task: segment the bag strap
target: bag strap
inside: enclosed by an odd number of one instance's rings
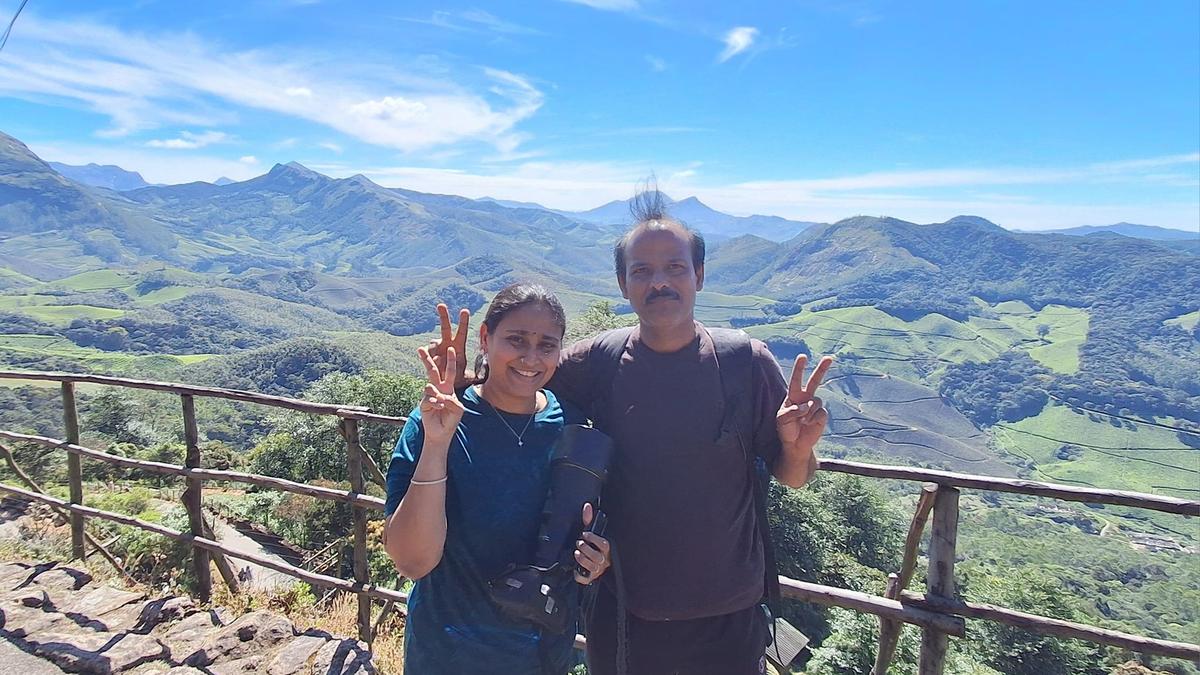
[[[613,385],[622,357],[633,331],[633,326],[605,331],[594,338],[588,360],[591,395],[591,409],[587,411],[598,429],[606,431],[607,414]]]
[[[764,558],[764,597],[773,616],[779,617],[781,597],[777,564],[767,516],[766,504],[770,475],[766,462],[752,453],[746,432],[754,430],[753,351],[749,336],[743,331],[736,329],[706,328],[713,342],[725,405],[726,422],[731,423],[746,460],[748,479],[753,489],[756,518],[756,528],[760,536]]]

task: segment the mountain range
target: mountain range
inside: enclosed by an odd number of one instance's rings
[[[1102,226],[1082,226],[1070,228],[1040,231],[1045,234],[1061,234],[1075,236],[1090,236],[1119,235],[1128,237],[1167,241],[1194,240],[1200,239],[1200,229],[1189,231],[1122,222],[1117,224]]]
[[[694,196],[679,200],[667,199],[672,215],[703,233],[713,243],[747,234],[778,242],[786,241],[808,228],[822,223],[794,220],[768,215],[733,216],[713,209]],[[1183,242],[1178,248],[1200,252],[1200,247],[1191,244],[1200,240],[1200,230],[1191,231],[1121,222],[1111,225],[1097,226],[1093,225],[1059,229],[1032,231],[1037,234],[1057,234],[1084,236],[1112,234],[1160,241]],[[124,192],[150,186],[139,173],[113,165],[70,165],[57,162],[46,162],[50,167],[63,176],[81,184]],[[630,200],[615,200],[589,210],[577,211],[554,209],[535,203],[485,197],[474,201],[494,204],[512,209],[529,209],[547,211],[594,224],[626,227],[631,219]],[[238,182],[223,176],[212,182],[214,186],[227,186]],[[303,166],[292,162],[291,166]]]
[[[64,336],[77,345],[126,344],[136,353],[222,353],[260,346],[282,338],[354,333],[373,344],[379,332],[405,337],[431,330],[429,307],[438,300],[479,310],[494,291],[516,279],[536,279],[560,294],[573,317],[598,300],[620,298],[611,269],[611,245],[626,227],[616,219],[629,206],[619,201],[580,215],[558,212],[533,204],[429,194],[377,185],[361,175],[335,180],[295,163],[277,165],[261,176],[224,185],[202,182],[116,191],[69,180],[12,137],[0,135],[0,306],[17,334]],[[1200,416],[1200,387],[1194,376],[1200,271],[1194,254],[1172,248],[1178,243],[1107,233],[1078,236],[1011,232],[979,216],[958,216],[943,223],[919,224],[888,217],[855,217],[828,224],[790,222],[800,230],[782,242],[731,228],[748,224],[690,198],[672,202],[676,215],[690,223],[723,216],[729,237],[712,242],[697,312],[703,321],[744,326],[786,359],[810,343],[848,363],[866,364],[926,388],[917,398],[930,398],[929,419],[951,419],[946,402],[935,404],[940,369],[969,360],[990,361],[1011,350],[1051,349],[1063,391],[1081,391],[1159,416]],[[982,455],[983,445],[911,437],[914,448],[933,444],[961,458]]]
[[[70,165],[57,162],[47,162],[48,165],[63,176],[82,184],[98,187],[102,187],[117,191],[123,191],[136,189],[150,185],[143,178],[139,172],[126,170],[118,166],[112,165],[100,165],[93,163],[85,165]]]

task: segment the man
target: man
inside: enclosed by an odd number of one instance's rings
[[[616,367],[598,367],[597,359],[613,360],[613,353],[601,347],[608,333],[578,342],[566,351],[549,388],[559,396],[584,408],[599,428],[615,439],[617,451],[602,500],[623,581],[628,672],[638,675],[747,675],[764,672],[769,631],[760,605],[764,592],[765,563],[754,503],[754,490],[746,450],[762,458],[779,482],[796,488],[806,483],[819,466],[814,450],[829,417],[814,392],[833,359],[823,358],[806,385],[802,382],[807,358],[798,356],[790,386],[764,344],[753,340],[750,391],[752,429],[742,430],[749,448],[743,448],[736,434],[723,433],[725,410],[737,402],[723,400],[722,378],[734,375],[718,369],[714,339],[694,317],[695,298],[704,281],[704,239],[666,213],[664,196],[652,189],[637,196],[633,204],[636,225],[615,245],[614,256],[618,285],[640,320],[625,339]],[[601,588],[587,629],[589,674],[617,674],[618,630],[621,625],[614,588]],[[443,345],[451,343],[448,313],[443,310]],[[597,373],[612,373],[611,382],[594,382]],[[460,335],[465,342],[464,315],[460,315]]]

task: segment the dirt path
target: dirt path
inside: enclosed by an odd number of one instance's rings
[[[244,560],[230,558],[230,564],[239,575],[239,580],[250,587],[261,590],[268,590],[281,586],[287,586],[298,582],[295,578]],[[220,518],[213,518],[212,524],[218,541],[235,550],[269,558],[282,563],[287,562],[277,555],[269,551],[249,537],[239,532]]]

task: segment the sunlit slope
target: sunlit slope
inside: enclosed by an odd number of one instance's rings
[[[1032,460],[1039,479],[1193,498],[1200,489],[1200,449],[1186,446],[1177,432],[1158,426],[1122,420],[1104,415],[1076,411],[1065,405],[1049,404],[1038,415],[1016,422],[998,424],[992,429],[996,440],[1008,452]],[[1164,417],[1158,421],[1166,426],[1178,425],[1178,420]]]
[[[988,437],[930,388],[882,373],[846,364],[833,367],[822,388],[822,396],[830,412],[830,424],[824,443],[866,449],[884,457],[887,462],[902,465],[930,466],[950,470],[998,476],[1014,476],[1017,468],[1001,460],[988,446]]]
[[[802,313],[786,321],[747,328],[750,334],[767,342],[801,339],[817,354],[835,354],[884,372],[915,382],[927,381],[942,365],[967,361],[988,361],[1011,349],[1022,349],[1052,370],[1072,374],[1078,370],[1079,348],[1086,336],[1088,313],[1081,309],[1049,305],[1036,312],[1019,301],[992,306],[985,317],[971,317],[965,321],[955,321],[939,314],[928,314],[914,321],[903,320],[873,307],[861,306]]]

